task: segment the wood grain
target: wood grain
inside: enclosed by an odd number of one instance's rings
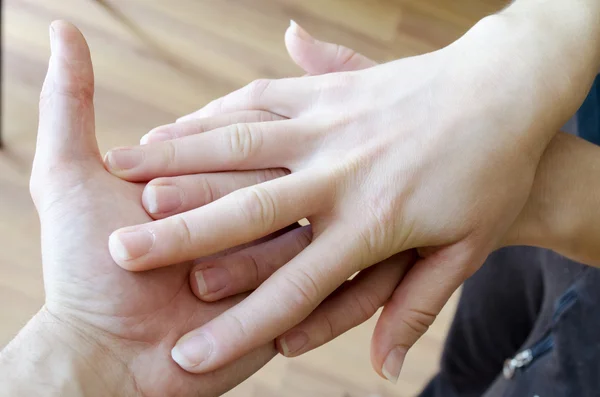
[[[37,103],[49,56],[47,33],[49,23],[55,19],[67,19],[79,26],[87,37],[92,51],[96,74],[97,133],[102,151],[114,146],[133,144],[150,129],[200,107],[208,101],[258,78],[292,76],[302,73],[288,58],[283,42],[283,32],[293,18],[317,37],[347,45],[379,61],[386,61],[434,50],[452,42],[480,18],[499,9],[506,2],[501,0],[126,0],[60,0],[4,0],[2,59],[4,63],[2,124],[6,147],[0,154],[0,302],[0,346],[7,343],[43,302],[38,221],[27,189],[37,126]],[[455,305],[455,297],[428,333],[410,353],[398,386],[393,386],[382,380],[372,371],[369,358],[369,341],[376,317],[325,347],[293,360],[278,357],[252,378],[226,395],[230,397],[321,397],[413,396],[436,370],[442,342]]]

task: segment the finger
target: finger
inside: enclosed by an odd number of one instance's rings
[[[83,171],[96,167],[101,169],[102,165],[95,137],[93,100],[94,84],[93,72],[89,49],[82,35],[74,26],[62,21],[55,21],[50,27],[51,48],[52,52],[47,73],[40,98],[39,124],[35,156],[31,176],[30,189],[33,200],[39,211],[43,200],[52,200],[50,193],[55,192],[61,194],[75,184]]]
[[[377,65],[376,62],[346,47],[336,44],[320,41],[314,38],[294,21],[290,21],[290,25],[285,34],[285,43],[289,54],[295,63],[306,72],[313,75],[325,74],[333,72],[352,71],[364,69]]]
[[[327,343],[371,318],[387,301],[406,272],[414,262],[415,255],[413,251],[398,254],[380,263],[360,272],[357,276],[347,282],[331,296],[326,299],[313,313],[301,323],[277,339],[277,344],[279,352],[288,357],[298,356]]]
[[[133,271],[147,270],[210,255],[232,247],[252,241],[276,231],[326,208],[331,199],[329,176],[325,171],[312,171],[292,174],[272,181],[239,190],[207,205],[185,213],[141,225],[119,229],[110,236],[109,247],[114,260],[125,269]]]
[[[256,347],[268,342],[300,322],[305,318],[330,294],[359,268],[360,256],[357,247],[358,241],[345,238],[346,231],[329,229],[316,237],[311,244],[281,269],[276,272],[246,299],[202,327],[182,337],[172,351],[172,357],[183,369],[195,373],[209,372],[237,359]]]
[[[160,178],[153,180],[145,186],[142,198],[143,205],[147,212],[155,219],[162,219],[172,215],[184,212],[203,206],[219,199],[234,191],[290,174],[287,170],[279,168],[262,170],[202,174]]]
[[[230,255],[207,261],[200,262],[192,271],[190,279],[192,289],[196,296],[204,301],[211,302],[256,289],[260,285],[277,270],[288,262],[309,245],[312,238],[312,231],[310,226],[304,226],[261,244],[247,248]]]
[[[107,169],[116,176],[131,181],[148,181],[157,177],[174,176],[210,172],[272,168],[291,168],[303,153],[311,153],[310,146],[317,143],[314,134],[316,128],[311,128],[296,119],[261,123],[236,124],[201,134],[189,136],[178,139],[134,147],[114,149],[108,152],[105,158]]]
[[[428,329],[451,296],[469,275],[465,269],[472,268],[474,258],[462,242],[437,251],[427,258],[418,260],[395,291],[391,299],[386,305],[377,323],[372,341],[371,357],[373,365],[378,373],[393,383],[397,382],[407,352]]]
[[[94,91],[94,77],[89,49],[83,36],[72,24],[57,20],[50,25],[51,55],[48,71],[40,98],[39,129],[36,152],[36,168],[46,168],[52,163],[77,160],[92,160],[98,164],[99,154],[95,136],[93,99]]]
[[[286,32],[285,41],[288,52],[295,63],[308,73],[314,75],[324,74],[334,72],[361,70],[367,68],[377,65],[376,62],[346,47],[331,43],[323,42],[315,39],[292,20],[290,26]],[[186,121],[206,115],[211,114],[218,113],[223,110],[215,109],[222,105],[221,101],[211,104],[213,109],[204,109],[182,117],[178,121]],[[264,83],[254,83],[259,85]]]
[[[145,144],[159,142],[197,134],[228,126],[234,124],[242,123],[265,122],[282,120],[282,117],[272,113],[263,111],[240,111],[242,112],[229,113],[207,118],[191,119],[185,122],[169,124],[155,128],[141,138],[140,143]]]
[[[211,102],[201,109],[191,114],[182,117],[176,121],[181,122],[196,118],[212,117],[221,114],[249,110],[259,110],[271,112],[286,118],[294,118],[306,108],[319,93],[314,78],[285,78],[287,79],[267,80],[269,79],[256,80],[244,87],[225,96]]]

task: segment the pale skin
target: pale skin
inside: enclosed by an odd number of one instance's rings
[[[44,272],[48,298],[47,305],[0,355],[0,394],[15,395],[218,395],[257,368],[273,354],[272,349],[265,348],[233,366],[199,378],[187,376],[166,360],[170,347],[181,332],[205,322],[234,303],[228,300],[217,306],[209,306],[186,299],[175,303],[191,311],[184,314],[193,321],[183,326],[178,325],[176,310],[138,327],[139,343],[119,332],[138,321],[141,313],[151,312],[153,304],[146,298],[169,293],[169,274],[181,281],[190,272],[193,292],[206,301],[212,301],[258,286],[232,271],[227,289],[212,297],[202,294],[197,285],[196,270],[210,268],[232,269],[257,264],[257,283],[297,254],[310,240],[310,229],[298,229],[271,240],[223,258],[198,261],[197,266],[179,265],[184,271],[168,270],[141,276],[118,271],[101,241],[113,228],[149,220],[138,205],[143,186],[119,182],[97,166],[99,157],[93,136],[93,111],[89,85],[70,84],[74,81],[90,83],[87,68],[91,71],[87,48],[73,47],[67,56],[59,46],[53,72],[67,70],[47,80],[40,119],[40,137],[32,181],[32,193],[41,218],[44,237]],[[600,253],[593,236],[598,236],[600,193],[594,170],[600,170],[600,154],[595,146],[564,134],[558,134],[552,139],[540,161],[528,200],[499,245],[531,244],[552,248],[579,261],[600,265]],[[373,340],[374,344],[388,342],[393,336],[395,323],[385,323],[384,318],[394,320],[393,313],[402,299],[395,287],[414,260],[414,253],[405,253],[372,267],[324,302],[296,329],[308,334],[309,342],[303,349],[287,355],[302,354],[359,323],[388,301]],[[177,213],[184,207],[156,213],[165,203],[152,187],[170,183],[181,188],[186,199],[198,192],[195,182],[199,180],[213,192],[211,196],[182,203],[193,209],[237,189],[287,174],[279,169],[213,176],[195,175],[183,178],[163,178],[154,181],[144,191],[144,207],[157,219]],[[299,41],[288,33],[287,43],[293,58],[311,74],[373,66],[371,61],[331,44]],[[152,141],[155,133],[179,133],[184,124],[190,133],[233,122],[250,122],[254,116],[245,113],[194,121],[153,131],[146,140]],[[68,25],[55,26],[60,40],[74,33]],[[163,333],[165,320],[171,326],[168,337],[154,339]],[[324,328],[323,317],[338,328]],[[139,311],[130,317],[122,317],[122,311]],[[83,42],[77,32],[70,45]],[[119,299],[121,286],[129,299]],[[162,377],[152,378],[153,369],[161,372]],[[263,111],[261,120],[271,117]],[[120,199],[127,196],[131,198],[122,204]],[[268,263],[261,273],[261,263]]]
[[[118,267],[110,256],[106,241],[113,228],[151,221],[140,201],[144,185],[124,181],[110,174],[104,167],[95,139],[93,97],[93,74],[89,50],[83,37],[75,27],[64,22],[54,22],[51,28],[52,55],[40,102],[39,133],[31,180],[31,193],[41,221],[43,271],[46,299],[44,307],[0,354],[0,395],[13,397],[46,396],[194,396],[218,396],[242,381],[277,354],[272,342],[257,348],[250,354],[219,370],[200,376],[185,372],[170,359],[171,349],[181,335],[207,322],[234,305],[240,298],[208,304],[197,299],[189,287],[188,276],[195,262],[188,262],[154,272],[133,274]]]
[[[114,228],[151,220],[141,203],[144,185],[126,182],[108,173],[102,162],[95,138],[93,99],[93,73],[88,46],[79,31],[63,21],[52,24],[52,55],[40,102],[40,120],[37,147],[31,181],[31,193],[40,217],[43,247],[42,254],[46,295],[45,306],[0,354],[0,396],[32,396],[219,396],[252,374],[277,353],[272,341],[224,368],[200,376],[187,373],[170,360],[171,349],[180,335],[208,321],[241,300],[241,296],[210,304],[198,300],[189,286],[188,275],[197,267],[203,267],[217,257],[199,259],[147,274],[134,274],[121,270],[111,258],[105,241]],[[308,230],[291,227],[246,246],[256,258],[268,257],[272,264],[284,263],[302,250]],[[275,178],[281,172],[268,170],[241,174],[225,174],[208,180],[214,194]],[[374,267],[373,274],[358,285],[382,275],[398,282],[408,261],[404,255]],[[234,267],[238,258],[224,261]],[[332,54],[333,47],[320,55]],[[327,65],[335,66],[333,58]]]
[[[110,152],[105,161],[114,174],[131,181],[209,172],[284,168],[292,173],[251,187],[246,187],[202,207],[139,226],[121,229],[110,235],[110,249],[115,262],[129,270],[145,270],[220,251],[263,236],[306,216],[311,221],[313,238],[308,246],[265,280],[250,297],[207,324],[185,336],[175,349],[180,366],[199,374],[219,367],[280,335],[279,346],[331,294],[353,274],[398,253],[417,247],[422,255],[407,272],[384,311],[374,337],[372,352],[374,369],[391,380],[397,379],[407,351],[429,327],[454,290],[480,266],[490,251],[502,245],[529,199],[542,157],[559,128],[580,106],[599,68],[600,4],[594,0],[550,0],[546,1],[518,1],[499,14],[484,19],[458,41],[439,51],[361,70],[295,79],[261,80],[214,102],[161,132],[174,135],[202,120],[214,124],[227,119],[234,124],[196,135]],[[269,122],[235,121],[235,113],[266,112],[280,116]]]

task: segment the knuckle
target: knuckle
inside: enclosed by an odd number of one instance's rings
[[[294,271],[288,270],[286,281],[288,285],[287,288],[291,293],[292,301],[288,303],[291,312],[307,314],[311,312],[313,308],[319,304],[320,288],[311,275],[299,269]]]
[[[404,326],[410,330],[414,335],[417,338],[424,334],[435,321],[436,315],[421,309],[413,308],[408,310],[400,316],[400,320]]]
[[[243,340],[247,340],[251,335],[248,325],[235,313],[231,313],[226,311],[223,315],[232,322],[233,329],[238,331],[238,336]]]
[[[261,183],[276,179],[289,174],[290,173],[286,170],[281,168],[272,168],[274,169],[269,169],[259,170],[256,175],[257,177],[257,183]]]
[[[298,252],[302,251],[303,250],[311,244],[312,240],[312,228],[310,227],[302,227],[297,237]]]
[[[357,307],[358,315],[358,319],[359,323],[363,323],[373,316],[379,308],[380,304],[378,303],[377,298],[368,293],[363,295],[355,295],[354,299],[356,303]]]
[[[257,79],[252,82],[248,87],[249,93],[249,97],[252,102],[260,102],[261,99],[265,94],[268,90],[273,80],[265,79]]]
[[[85,80],[88,80],[84,78],[70,78],[64,80],[59,83],[49,81],[45,81],[40,94],[39,100],[40,110],[46,106],[57,96],[78,102],[83,106],[91,106],[93,101],[94,91],[94,84]]]
[[[177,148],[173,141],[164,141],[163,144],[163,169],[172,169],[176,161],[177,155]]]
[[[248,124],[239,123],[233,125],[229,128],[227,136],[228,140],[228,148],[233,161],[240,163],[248,158],[257,150],[260,145],[260,135],[251,129]]]
[[[44,207],[48,202],[57,202],[70,195],[78,192],[90,178],[89,172],[84,168],[78,169],[72,166],[69,162],[63,161],[59,158],[50,160],[46,159],[43,166],[35,161],[33,167],[29,181],[29,191],[36,208],[40,209],[40,204],[44,203]]]
[[[331,317],[329,313],[324,313],[320,322],[325,331],[324,333],[324,337],[322,341],[324,343],[328,341],[332,340],[340,333],[337,328],[336,325],[337,322],[333,319]]]
[[[249,281],[252,286],[257,286],[263,282],[264,276],[260,266],[255,256],[251,254],[247,254],[244,258],[245,265],[244,268],[244,277]]]
[[[267,122],[280,120],[284,119],[282,117],[270,112],[264,111],[260,111],[258,119],[259,122]]]
[[[396,215],[402,211],[394,209],[394,204],[384,197],[372,197],[366,199],[361,207],[365,214],[367,221],[364,227],[360,230],[358,234],[369,255],[374,255],[378,257],[388,257],[399,251],[406,250],[403,236],[398,236],[396,229]],[[398,247],[402,248],[395,251]]]
[[[184,247],[188,247],[192,246],[193,240],[193,236],[191,228],[187,221],[184,217],[180,216],[175,216],[170,219],[174,224],[177,235],[177,241]]]
[[[202,201],[199,205],[202,206],[211,203],[219,198],[218,192],[214,189],[210,182],[205,176],[200,179],[200,185]]]
[[[222,97],[210,101],[205,107],[200,110],[206,115],[209,116],[213,116],[221,114],[226,113],[224,103],[226,97]]]
[[[274,227],[277,217],[277,209],[275,201],[270,192],[259,185],[242,190],[240,194],[239,207],[247,221],[251,225],[259,225],[260,228],[270,230]]]

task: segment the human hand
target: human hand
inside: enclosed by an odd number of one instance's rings
[[[212,103],[194,116],[201,117],[239,111],[269,111],[291,119],[265,123],[239,124],[200,135],[130,150],[113,151],[107,158],[113,173],[130,180],[145,180],[153,177],[222,170],[282,167],[292,170],[292,174],[228,196],[195,211],[139,227],[121,230],[111,237],[113,257],[126,268],[139,270],[158,266],[193,255],[212,253],[263,234],[308,215],[316,235],[311,245],[266,281],[250,298],[196,332],[212,347],[208,358],[198,354],[183,366],[199,373],[221,365],[267,337],[282,333],[306,317],[319,303],[353,273],[406,248],[421,247],[424,257],[409,272],[396,294],[399,303],[389,318],[397,324],[389,346],[374,348],[374,365],[379,369],[392,357],[395,376],[409,347],[420,337],[454,290],[480,265],[487,254],[496,246],[521,209],[529,193],[536,167],[547,140],[548,125],[561,124],[563,113],[532,127],[530,111],[508,94],[515,83],[504,74],[491,76],[484,62],[499,54],[481,45],[481,35],[470,34],[445,50],[356,72],[298,79],[261,81]],[[120,233],[135,231],[147,234],[150,229],[155,237],[152,249],[132,255],[136,241],[119,241]],[[117,163],[124,158],[137,156],[138,164],[126,169]],[[506,90],[499,94],[483,88],[498,84]],[[510,120],[500,122],[495,116],[501,110]],[[207,234],[219,222],[218,237]],[[475,66],[465,73],[463,66],[471,60]]]
[[[97,379],[84,382],[82,386],[100,384],[104,388],[90,391],[90,395],[197,396],[217,396],[239,383],[266,363],[276,353],[272,342],[266,342],[243,357],[216,371],[200,376],[185,372],[170,359],[170,351],[181,335],[204,324],[238,302],[240,297],[210,304],[199,301],[189,287],[188,275],[194,263],[188,262],[146,273],[133,273],[125,271],[116,265],[110,256],[106,242],[109,235],[115,228],[147,222],[151,220],[142,206],[141,197],[144,185],[124,181],[112,175],[104,168],[94,135],[93,74],[89,50],[80,32],[73,26],[64,22],[54,22],[51,29],[52,53],[49,69],[41,96],[39,133],[31,181],[31,191],[41,222],[43,267],[46,303],[38,318],[35,335],[51,340],[49,329],[60,328],[52,334],[73,336],[66,339],[66,349],[74,350],[82,367],[88,368]],[[42,373],[52,369],[46,368],[33,380],[30,373],[22,379],[34,385]],[[13,353],[16,348],[9,346],[6,357],[16,356],[17,363],[25,358]],[[24,340],[21,347],[33,346],[32,340]],[[11,368],[3,368],[2,372],[10,375]],[[70,379],[69,383],[73,384],[83,379]],[[63,373],[52,381],[64,378]],[[51,389],[48,381],[44,390]]]
[[[363,271],[332,294],[300,324],[278,339],[277,346],[281,354],[289,357],[300,355],[326,343],[365,321],[390,299],[395,288],[414,261],[414,252],[407,252],[392,257]],[[265,280],[311,242],[312,235],[310,225],[287,233],[261,245],[241,250],[231,255],[204,261],[193,268],[190,277],[192,288],[199,299],[210,302],[256,289]],[[160,178],[150,181],[144,190],[143,198],[144,206],[151,217],[160,219],[208,204],[238,189],[287,175],[284,169],[268,169],[238,172],[212,173]],[[285,37],[286,45],[293,60],[309,74],[320,74],[344,70],[358,70],[374,66],[375,62],[345,47],[316,40],[293,22]],[[279,116],[264,111],[234,113],[207,119],[193,119],[187,122],[155,128],[142,139],[143,143],[151,143],[199,133],[235,123],[281,120]],[[376,336],[372,344],[387,343]],[[394,381],[390,373],[385,373]]]

